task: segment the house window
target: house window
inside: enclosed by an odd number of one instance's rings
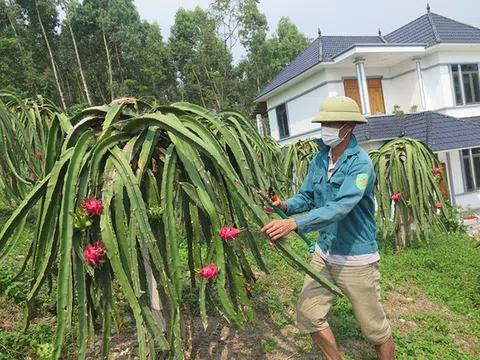
[[[455,95],[456,105],[462,105],[480,103],[480,89],[479,68],[478,64],[455,64],[451,66]]]
[[[278,106],[277,105],[276,110],[277,121],[278,125],[280,138],[284,138],[289,136],[288,116],[287,113],[286,104],[282,104]]]
[[[467,191],[474,191],[476,187],[476,189],[480,189],[480,148],[476,148],[469,150],[462,150],[462,157],[466,190]],[[473,168],[471,167],[473,163]]]

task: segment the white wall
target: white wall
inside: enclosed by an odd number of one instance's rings
[[[370,152],[369,151],[378,149],[386,143],[385,141],[372,141],[370,142],[361,142],[360,145],[366,152]]]
[[[469,208],[474,209],[479,209],[480,207],[480,193],[478,190],[477,192],[460,195],[456,195],[456,205],[461,207],[465,209]]]
[[[385,103],[386,113],[392,113],[394,106],[398,105],[404,112],[408,112],[412,106],[417,105],[418,107],[418,111],[422,111],[420,93],[417,79],[416,72],[411,72],[392,79],[385,79],[382,81]]]
[[[452,84],[448,65],[441,65],[422,71],[427,106],[427,110],[435,110],[447,107],[453,106]]]
[[[267,100],[267,104],[272,135],[278,140],[278,127],[275,109],[279,104],[286,103],[289,122],[290,136],[296,136],[319,129],[319,125],[310,123],[312,119],[318,111],[321,103],[330,96],[345,95],[343,78],[356,78],[356,72],[354,64],[345,64],[326,67],[310,74],[304,74],[305,78],[285,90],[274,95]],[[426,104],[426,110],[437,111],[456,117],[464,117],[480,115],[480,105],[454,106],[454,98],[449,63],[480,63],[480,53],[470,52],[437,52],[428,55],[421,59],[422,73]],[[399,105],[406,113],[414,105],[418,105],[418,111],[423,111],[421,100],[421,94],[417,78],[415,61],[409,59],[389,68],[369,67],[368,62],[364,63],[367,77],[382,77],[382,83],[386,113],[390,115],[394,106]]]
[[[321,138],[320,131],[320,127],[318,130],[307,133],[304,133],[296,135],[283,139],[278,140],[278,142],[281,146],[289,144],[298,139],[304,140],[306,139],[310,139]]]
[[[279,139],[279,130],[276,115],[276,110],[274,109],[272,109],[268,111],[268,117],[269,119],[271,136],[276,139]]]
[[[275,107],[286,102],[289,125],[290,136],[294,136],[309,131],[320,128],[318,124],[312,124],[311,121],[319,109],[321,102],[328,97],[327,86],[326,84],[306,93],[298,98],[291,100],[290,99],[320,85],[325,82],[325,70],[314,73],[303,81],[289,88],[284,91],[273,96],[267,100],[268,113],[271,130],[271,134],[275,139],[279,139],[278,123],[277,122]]]
[[[315,124],[311,122],[314,116],[319,110],[321,102],[328,98],[327,86],[325,85],[287,103],[290,128],[290,135],[296,135],[308,131],[321,128],[319,124]]]
[[[459,118],[476,116],[480,116],[480,104],[474,104],[476,105],[458,106],[457,108],[457,106],[445,109],[441,109],[439,112],[455,117]]]
[[[283,103],[287,100],[299,95],[306,91],[315,87],[326,81],[326,77],[325,70],[321,70],[308,77],[304,80],[296,84],[273,96],[267,100],[267,105],[268,109],[272,108],[278,105]]]
[[[464,52],[458,51],[452,52],[442,51],[437,53],[438,55],[438,62],[445,63],[480,63],[480,54],[477,52]]]
[[[461,163],[462,159],[459,150],[449,151],[450,163],[450,172],[452,177],[449,181],[449,185],[451,189],[453,185],[453,192],[455,196],[455,204],[464,208],[469,207],[475,209],[480,208],[480,191],[465,193],[464,185],[463,180],[463,175]],[[446,161],[446,156],[444,152],[444,158],[438,157],[442,162]]]

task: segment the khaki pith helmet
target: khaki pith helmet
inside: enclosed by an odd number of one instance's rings
[[[336,96],[329,98],[323,102],[320,108],[320,112],[313,118],[312,123],[338,122],[345,122],[368,123],[368,120],[362,115],[357,103],[353,99],[343,96]]]

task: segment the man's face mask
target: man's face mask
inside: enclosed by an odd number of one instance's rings
[[[340,131],[348,124],[345,123],[340,129],[332,128],[325,125],[322,125],[321,132],[321,136],[324,143],[326,145],[332,148],[334,148],[340,144],[346,137],[348,135],[348,131],[342,139],[339,135]]]

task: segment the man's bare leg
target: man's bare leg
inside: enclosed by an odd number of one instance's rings
[[[379,360],[393,360],[394,358],[394,340],[392,335],[384,344],[375,346],[375,347],[378,357]]]
[[[322,351],[328,360],[342,360],[341,355],[337,346],[335,338],[333,333],[329,327],[325,329],[320,331],[310,334],[312,338],[317,345]]]

